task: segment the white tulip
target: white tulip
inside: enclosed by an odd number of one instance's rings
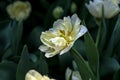
[[[63,21],[62,19],[58,19],[58,20],[54,22],[53,26],[54,27],[48,30],[49,31],[42,32],[41,36],[40,37],[41,42],[42,40],[43,46],[42,44],[39,48],[41,51],[46,53],[45,55],[47,58],[52,57],[60,53],[60,55],[65,53],[69,51],[73,45],[76,40],[87,32],[87,28],[79,23],[81,23],[81,22],[77,15],[75,13],[70,19],[69,15],[68,17],[64,17]]]
[[[118,14],[120,10],[119,5],[119,1],[117,0],[93,0],[95,1],[90,1],[89,4],[85,4],[87,8],[91,14],[93,16],[97,18],[101,18],[102,16],[102,7],[104,11],[104,17],[109,19],[110,18],[111,18],[117,14]]]

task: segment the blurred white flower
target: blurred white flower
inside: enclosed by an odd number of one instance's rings
[[[24,20],[24,19],[28,18],[29,15],[31,11],[31,4],[28,2],[17,1],[12,4],[8,5],[6,9],[7,9],[7,13],[9,14],[10,18],[15,19],[18,21],[20,20]]]
[[[41,51],[46,53],[45,55],[47,58],[52,57],[60,53],[60,55],[65,53],[69,51],[73,45],[76,40],[87,32],[87,28],[79,23],[81,23],[81,22],[77,15],[75,13],[70,19],[69,15],[68,17],[64,17],[63,21],[62,19],[58,19],[58,20],[54,22],[53,26],[54,27],[48,30],[49,31],[42,32],[41,36],[40,37],[41,40],[44,45],[41,45],[39,48]]]
[[[90,1],[89,4],[85,4],[87,8],[91,14],[93,16],[97,18],[101,18],[102,16],[102,7],[104,11],[104,17],[107,18],[111,18],[117,14],[118,14],[120,10],[119,5],[120,0],[119,2],[119,0],[93,0],[95,1]]]
[[[65,80],[82,80],[81,76],[78,71],[73,71],[69,68],[67,68],[65,74]]]
[[[46,76],[42,76],[41,74],[34,70],[29,70],[31,71],[28,71],[25,77],[25,80],[56,80],[54,79],[50,79],[50,78]]]

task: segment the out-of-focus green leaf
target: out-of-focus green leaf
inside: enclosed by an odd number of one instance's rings
[[[102,77],[108,75],[112,74],[117,71],[120,67],[120,66],[116,59],[107,57],[106,57],[101,60],[103,61],[100,61],[100,74]]]
[[[83,80],[89,80],[91,77],[92,80],[96,80],[96,79],[92,71],[86,63],[82,56],[81,56],[79,52],[77,52],[73,47],[70,51],[71,54],[75,61],[77,65],[81,76]],[[86,75],[87,75],[87,76],[86,77]]]
[[[85,43],[81,40],[77,40],[76,42],[75,40],[74,47],[78,52],[80,52],[83,57],[86,58],[85,45]]]
[[[115,26],[112,34],[108,45],[107,47],[106,56],[112,56],[113,55],[113,51],[116,46],[117,46],[120,39],[120,16],[119,14],[118,19]]]
[[[11,43],[11,34],[12,30],[10,25],[12,25],[8,22],[10,21],[3,21],[5,22],[0,22],[0,56],[4,55],[7,49],[10,47]]]
[[[3,62],[1,63],[0,64],[0,80],[17,80],[15,79],[16,77],[15,75],[17,66],[15,63],[11,62]]]
[[[64,11],[63,13],[59,18],[63,17],[64,16],[68,13],[69,7],[70,9],[71,0],[57,0],[59,1],[55,1],[53,4],[52,3],[48,9],[48,11],[46,15],[45,14],[44,22],[44,26],[46,29],[50,28],[55,20],[52,14],[54,9],[58,6],[62,7]]]
[[[71,65],[72,59],[72,58],[69,52],[66,53],[62,55],[58,55],[59,59],[60,69],[64,71],[67,67]]]
[[[119,80],[120,78],[120,67],[119,70],[116,71],[113,77],[113,80]]]
[[[41,43],[40,38],[40,36],[43,30],[43,28],[39,27],[35,27],[31,33],[30,34],[28,38],[28,42],[27,40],[28,44],[28,46],[33,49],[33,48],[38,49],[38,47],[39,47]]]
[[[39,59],[36,63],[36,70],[38,71],[43,75],[48,75],[48,65],[42,54],[41,55]]]
[[[103,56],[102,52],[104,48],[105,45],[107,32],[105,19],[103,16],[101,20],[101,25],[99,26],[100,28],[100,36],[99,41],[97,47],[98,45],[98,49],[101,57],[102,54]]]
[[[12,32],[13,32],[12,36],[13,40],[12,38],[12,46],[13,44],[12,48],[13,46],[13,51],[16,55],[18,53],[19,49],[20,42],[22,37],[23,27],[23,21],[22,20],[18,22],[14,20],[11,24],[11,26],[13,30]]]
[[[89,33],[88,31],[84,36],[86,47],[86,51],[88,59],[88,64],[89,62],[90,67],[97,79],[99,79],[99,54],[96,46],[90,34]]]
[[[19,61],[17,70],[16,75],[16,80],[24,80],[25,79],[25,75],[30,69],[34,68],[34,63],[31,61],[30,60],[29,55],[26,44],[23,49],[20,61]]]

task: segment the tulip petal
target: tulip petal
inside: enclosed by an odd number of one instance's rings
[[[88,31],[86,27],[82,25],[81,24],[81,28],[79,32],[76,36],[76,39],[74,40],[76,40],[80,37],[82,36]]]
[[[78,17],[77,14],[73,14],[71,18],[71,21],[73,26],[78,25],[79,25],[81,21]]]
[[[58,54],[59,52],[58,51],[60,50],[55,50],[55,51],[47,53],[45,53],[45,57],[49,58],[54,56]]]
[[[120,10],[119,5],[114,3],[111,1],[104,1],[104,14],[105,18],[110,18],[114,16],[120,12]],[[109,7],[111,8],[108,8]],[[108,13],[109,13],[109,14],[108,15]]]
[[[43,52],[48,52],[50,49],[48,46],[42,45],[41,46],[40,45],[38,49],[42,51]]]
[[[26,75],[26,79],[25,80],[41,80],[42,79],[42,75],[36,71],[34,70],[30,70]],[[31,79],[29,79],[29,78],[30,78]]]
[[[74,43],[72,43],[67,46],[69,47],[67,47],[60,52],[60,56],[61,55],[67,52],[72,48],[73,44]]]

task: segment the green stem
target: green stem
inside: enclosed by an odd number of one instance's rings
[[[101,27],[102,26],[99,26],[97,36],[96,41],[96,45],[98,48],[98,46],[100,39]]]

